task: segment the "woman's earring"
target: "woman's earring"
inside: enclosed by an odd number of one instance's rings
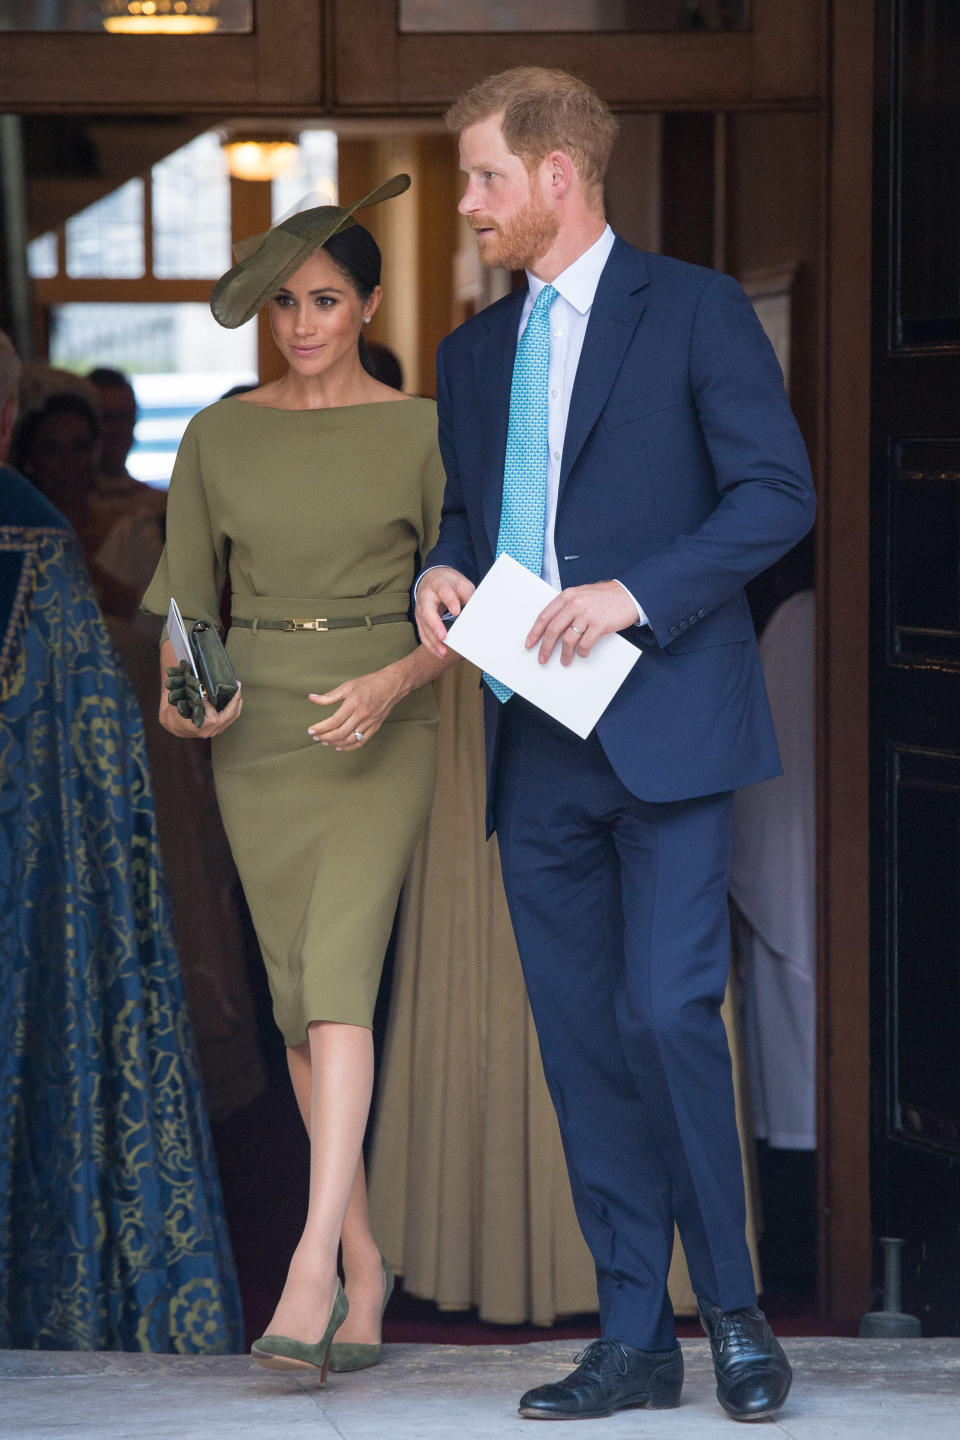
[[[367,324],[371,323],[371,316],[365,316],[364,319],[364,323]]]

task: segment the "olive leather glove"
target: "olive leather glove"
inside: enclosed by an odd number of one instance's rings
[[[186,661],[181,661],[177,666],[169,667],[166,672],[165,683],[168,693],[168,702],[176,706],[181,716],[190,719],[198,730],[203,726],[206,712],[199,682]]]

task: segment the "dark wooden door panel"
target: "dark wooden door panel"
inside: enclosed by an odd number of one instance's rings
[[[886,525],[889,537],[889,608],[887,630],[887,664],[908,666],[960,667],[960,438],[896,438],[889,446]],[[927,713],[928,724],[949,718]]]
[[[888,951],[891,957],[890,988],[893,1047],[890,1054],[887,1123],[889,1141],[910,1144],[955,1162],[960,1160],[960,1025],[960,949],[960,887],[960,758],[956,754],[899,747],[890,751],[893,855]],[[952,1216],[953,1229],[960,1216]]]
[[[956,163],[960,97],[960,9],[955,0],[901,0],[899,19],[899,62],[897,66],[893,140],[897,150],[897,224],[894,233],[894,342],[896,346],[960,344],[960,211],[957,207]]]
[[[960,134],[960,8],[946,0],[883,0],[878,28],[872,395],[871,717],[872,1067],[873,1087],[871,1155],[873,1231],[904,1239],[903,1308],[920,1316],[927,1334],[960,1333],[960,175],[955,161]]]

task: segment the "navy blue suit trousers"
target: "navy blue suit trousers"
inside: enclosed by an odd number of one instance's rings
[[[504,707],[495,814],[506,891],[552,1099],[557,1111],[579,1222],[596,1263],[602,1332],[640,1349],[666,1350],[675,1344],[667,1278],[677,1220],[697,1295],[727,1310],[755,1303],[756,1293],[744,1232],[745,1206],[729,1053],[720,1011],[730,961],[726,902],[731,793],[659,804],[636,799],[618,779],[595,736],[583,741],[516,697]]]

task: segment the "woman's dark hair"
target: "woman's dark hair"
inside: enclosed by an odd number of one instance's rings
[[[323,246],[337,265],[351,281],[361,300],[366,300],[380,283],[381,267],[381,252],[372,235],[361,224],[355,224],[329,238]]]
[[[399,359],[391,349],[381,342],[367,341],[361,336],[360,350],[361,354],[361,362],[368,373],[381,382],[397,390],[403,390],[403,372]]]
[[[48,397],[40,407],[29,412],[21,418],[14,432],[11,450],[10,461],[14,468],[22,470],[36,444],[41,429],[48,420],[64,414],[79,416],[87,422],[93,441],[99,440],[100,426],[98,414],[91,404],[80,394],[67,391],[56,393]]]

